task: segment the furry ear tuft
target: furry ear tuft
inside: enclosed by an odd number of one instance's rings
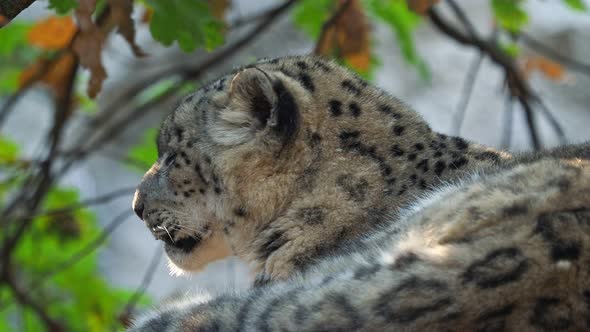
[[[244,143],[254,138],[259,133],[263,133],[271,139],[279,139],[284,145],[293,135],[296,129],[298,115],[293,95],[288,91],[282,81],[272,73],[268,73],[255,67],[251,67],[238,72],[231,81],[227,97],[227,103],[224,110],[218,116],[219,121],[210,131],[213,136],[219,144],[228,145],[234,145]]]
[[[273,88],[272,78],[267,74],[261,70],[256,68],[248,68],[237,73],[232,80],[230,84],[229,96],[231,103],[236,107],[249,113],[257,122],[256,124],[258,128],[262,128],[266,126],[271,119],[271,114],[275,108],[277,103],[277,97]]]

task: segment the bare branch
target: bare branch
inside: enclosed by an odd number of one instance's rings
[[[477,37],[478,35],[477,31],[472,23],[468,19],[466,14],[458,4],[453,0],[447,0],[447,2],[453,11],[454,13],[467,31],[472,37]]]
[[[461,99],[457,106],[457,110],[454,116],[454,122],[452,132],[455,135],[460,135],[460,133],[465,116],[468,104],[471,97],[477,76],[481,67],[482,62],[484,57],[482,53],[479,53],[473,61],[470,66],[468,70],[466,78],[463,85]]]
[[[15,279],[6,266],[3,270],[3,280],[9,287],[13,295],[17,302],[24,306],[31,308],[33,312],[37,315],[48,331],[53,332],[61,332],[65,330],[61,324],[57,321],[50,317],[45,308],[40,304],[35,301],[29,296],[30,292],[22,289],[17,283]]]
[[[512,128],[514,111],[514,107],[513,98],[511,95],[507,95],[505,102],[505,106],[503,118],[503,134],[502,134],[500,147],[503,149],[509,149],[511,145],[512,135]]]
[[[521,33],[517,36],[533,50],[561,63],[566,67],[570,69],[576,70],[586,75],[590,75],[590,64],[586,64],[570,58],[556,51],[536,40],[532,37],[525,33]]]
[[[536,103],[539,107],[539,109],[548,120],[550,124],[558,136],[559,140],[560,140],[560,144],[566,144],[567,142],[566,136],[564,131],[561,125],[560,125],[558,121],[546,105],[541,99],[537,97],[535,100]]]
[[[467,46],[475,47],[488,56],[496,64],[503,68],[510,93],[518,99],[524,110],[530,137],[534,149],[538,151],[541,147],[541,143],[539,139],[538,130],[534,119],[533,110],[530,104],[530,100],[534,95],[527,83],[522,77],[515,65],[513,60],[508,56],[498,47],[497,43],[484,40],[476,36],[470,36],[466,35],[454,27],[443,19],[433,7],[427,12],[431,22],[442,32],[456,41]]]
[[[11,20],[15,18],[18,14],[35,2],[35,0],[2,0],[0,3],[0,15],[1,15],[8,19],[8,22],[5,22],[4,25],[8,24]],[[0,25],[0,28],[4,26]]]
[[[162,247],[159,246],[154,253],[150,261],[149,265],[144,274],[142,280],[140,284],[125,306],[120,316],[122,317],[124,321],[127,321],[138,302],[145,292],[151,283],[155,274],[155,272],[161,260],[163,255],[162,251]]]
[[[25,81],[18,91],[9,96],[0,109],[0,128],[2,127],[5,121],[8,117],[10,113],[14,108],[15,105],[26,92],[37,82],[45,75],[52,65],[52,61],[46,61],[40,67],[32,76]],[[60,57],[60,54],[55,55]]]
[[[328,36],[329,30],[339,19],[348,8],[352,1],[353,0],[345,0],[327,21],[323,23],[319,37],[313,52],[315,54],[319,54],[321,53],[320,49],[321,45],[325,44],[325,41]]]
[[[75,204],[61,208],[47,211],[41,213],[31,218],[43,216],[56,216],[68,213],[74,210],[100,204],[107,203],[112,200],[124,196],[129,196],[133,194],[135,190],[135,187],[130,187],[128,188],[124,188],[113,191],[96,197],[81,201]]]

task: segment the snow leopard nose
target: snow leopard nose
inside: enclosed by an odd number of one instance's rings
[[[136,190],[132,204],[132,207],[137,216],[142,220],[144,219],[143,216],[145,205],[142,198],[142,195],[140,195],[139,190]]]

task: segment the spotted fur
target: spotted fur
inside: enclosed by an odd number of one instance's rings
[[[134,209],[158,239],[164,240],[171,265],[181,270],[197,270],[214,260],[233,254],[248,262],[257,275],[254,290],[240,296],[224,296],[202,305],[188,301],[161,310],[159,315],[175,317],[173,324],[156,323],[157,328],[215,330],[369,330],[386,328],[444,330],[454,326],[483,331],[517,327],[563,328],[577,327],[582,302],[587,308],[590,288],[563,288],[579,293],[575,301],[547,280],[561,277],[548,272],[567,266],[566,272],[583,260],[586,234],[579,231],[589,202],[584,194],[573,201],[567,200],[588,189],[586,159],[590,157],[588,144],[533,154],[514,155],[434,132],[416,113],[394,98],[332,62],[309,56],[265,60],[236,70],[187,97],[163,123],[158,140],[159,159],[146,174],[135,195]],[[533,280],[547,283],[547,287],[526,295],[516,290]],[[513,294],[513,303],[498,296],[497,289]],[[138,328],[149,330],[151,318],[138,321]],[[470,174],[480,174],[468,180]]]

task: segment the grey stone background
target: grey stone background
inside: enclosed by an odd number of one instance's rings
[[[469,65],[477,55],[476,51],[461,46],[435,30],[426,22],[418,29],[415,38],[419,53],[425,58],[432,75],[430,83],[422,80],[415,69],[404,62],[400,55],[395,36],[388,28],[373,21],[374,37],[381,66],[377,71],[374,83],[410,104],[438,131],[449,133]],[[104,155],[124,154],[130,146],[136,143],[145,129],[156,126],[163,115],[170,111],[170,107],[163,107],[131,125],[122,137],[96,156],[72,170],[62,183],[80,188],[83,197],[90,198],[117,188],[135,186],[142,176]],[[161,246],[136,217],[130,217],[117,230],[106,245],[100,249],[100,270],[112,284],[128,288],[138,287],[152,256]],[[570,11],[557,0],[544,1],[530,0],[526,3],[532,20],[526,30],[533,36],[566,55],[590,64],[590,13],[580,14]],[[137,59],[130,54],[128,47],[120,37],[110,39],[103,55],[109,76],[98,102],[104,105],[130,82],[150,70],[180,61],[199,61],[199,55],[187,55],[174,48],[164,48],[152,41],[147,27],[140,27],[138,35],[139,44],[151,54],[149,58]],[[565,130],[569,142],[580,142],[590,139],[590,77],[570,71],[565,82],[551,82],[537,75],[531,76],[531,84],[544,99]],[[501,89],[502,73],[490,60],[485,60],[478,76],[460,135],[469,139],[492,146],[499,146],[502,138],[502,119],[505,99]],[[203,272],[184,277],[175,277],[170,275],[163,258],[146,293],[158,299],[199,289],[212,293],[246,288],[252,278],[246,265],[233,257],[210,265]],[[313,42],[295,27],[288,14],[253,43],[210,75],[214,77],[222,71],[255,58],[307,53],[313,48]],[[50,105],[47,93],[39,88],[27,94],[17,105],[17,110],[4,127],[7,134],[22,143],[26,153],[39,152],[44,133],[49,125]],[[491,20],[488,0],[459,0],[483,36],[491,31]],[[280,1],[235,0],[229,15],[230,19],[254,13],[274,5]],[[130,207],[132,197],[128,196],[95,208],[100,224],[107,224],[116,215]],[[511,150],[525,150],[531,148],[520,109],[516,106]],[[538,118],[542,137],[547,146],[558,145],[558,139],[543,118]],[[23,14],[22,19],[30,19],[46,15],[47,1],[39,1]]]

